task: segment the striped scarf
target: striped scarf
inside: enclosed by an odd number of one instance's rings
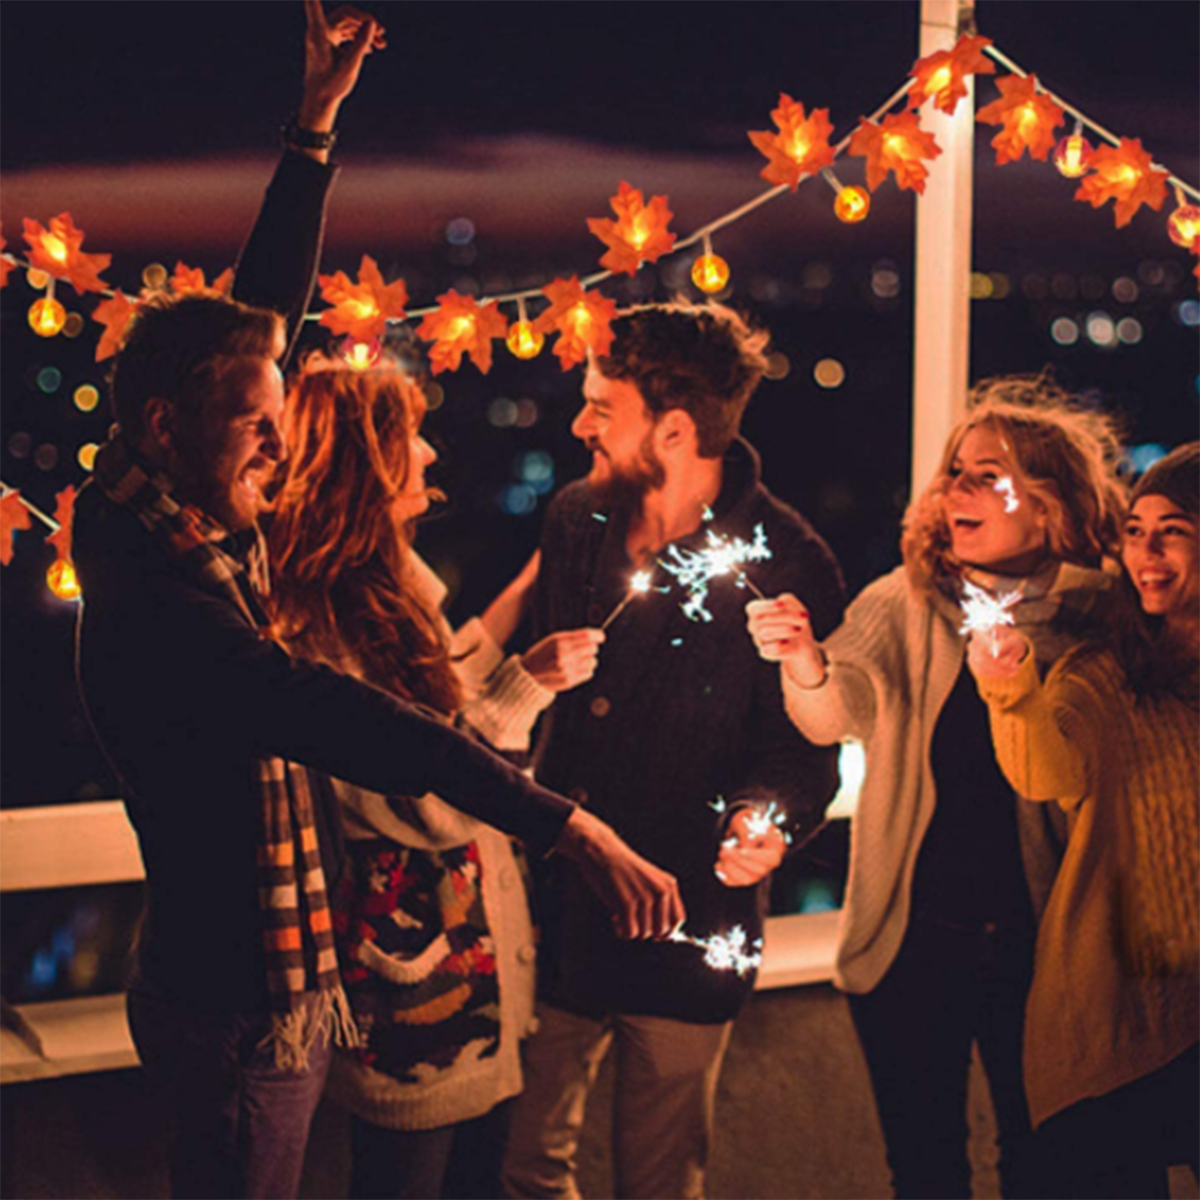
[[[260,799],[261,824],[256,856],[260,913],[272,1020],[264,1045],[273,1048],[275,1064],[282,1070],[307,1070],[311,1046],[333,1035],[340,1045],[357,1046],[358,1037],[339,975],[325,880],[321,864],[308,775],[303,767],[272,757],[255,760],[253,771]],[[229,533],[195,506],[182,505],[172,497],[170,478],[140,462],[117,432],[95,457],[95,482],[111,502],[132,512],[155,540],[186,573],[208,591],[233,603],[249,625],[268,637],[267,621],[255,597],[269,590],[265,542],[257,528],[247,567],[218,546]],[[238,581],[245,574],[251,587],[244,589]]]

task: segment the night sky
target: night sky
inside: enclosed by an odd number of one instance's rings
[[[422,305],[448,286],[492,291],[593,271],[601,249],[585,228],[622,181],[669,197],[683,235],[762,191],[761,160],[745,131],[768,128],[780,91],[830,111],[839,138],[899,86],[917,53],[917,2],[375,4],[388,29],[390,48],[371,59],[342,115],[324,268],[354,270],[367,252]],[[9,245],[19,249],[21,218],[72,212],[90,250],[114,252],[107,279],[132,292],[146,263],[182,259],[215,272],[232,263],[273,167],[281,125],[300,97],[303,18],[300,3],[66,3],[7,0],[0,7],[0,215]],[[898,524],[908,489],[913,199],[889,184],[879,190],[868,222],[849,228],[833,220],[828,187],[813,180],[716,238],[733,269],[733,300],[768,325],[791,373],[764,385],[747,418],[746,434],[765,451],[767,483],[812,519],[842,560],[853,591],[896,563]],[[1045,163],[993,166],[989,128],[977,127],[975,269],[1004,276],[1009,295],[973,304],[972,376],[1055,367],[1064,382],[1126,418],[1132,442],[1170,445],[1197,435],[1193,260],[1166,238],[1163,214],[1145,212],[1117,231],[1111,213],[1071,201],[1073,186]],[[552,356],[518,365],[501,349],[486,380],[470,366],[442,378],[446,401],[428,420],[443,457],[438,480],[453,497],[448,511],[422,531],[419,545],[452,583],[456,618],[475,612],[535,544],[549,488],[579,475],[586,465],[567,428],[578,404],[579,373],[561,374]],[[1191,182],[1198,178],[1200,7],[1192,3],[980,0],[978,26],[1014,59],[1115,133],[1139,137],[1161,163]],[[2,803],[42,803],[116,793],[83,723],[70,680],[73,608],[49,597],[41,578],[53,555],[34,533],[18,535],[15,562],[5,569]],[[74,389],[105,377],[93,360],[96,325],[73,341],[36,339],[24,321],[33,293],[16,274],[0,300],[3,478],[51,510],[56,492],[86,476],[74,459],[79,445],[102,440],[108,418],[73,407]],[[1082,329],[1096,312],[1138,322],[1137,344],[1055,343],[1049,329],[1063,317]],[[667,260],[610,294],[668,298],[684,281]],[[812,370],[825,357],[843,363],[846,383],[830,391],[816,386]],[[457,248],[446,237],[456,217],[471,221],[475,237]],[[837,167],[845,182],[862,182],[861,159]],[[1132,279],[1137,296],[1118,301],[1112,284]],[[38,466],[41,447],[53,447],[56,463]],[[980,103],[995,98],[994,83],[981,82]],[[503,424],[523,399],[521,424]]]

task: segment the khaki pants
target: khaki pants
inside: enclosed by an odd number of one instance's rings
[[[712,1132],[717,1078],[733,1024],[702,1025],[653,1016],[612,1015],[599,1022],[540,1004],[538,1033],[524,1047],[525,1091],[516,1101],[503,1175],[508,1195],[525,1200],[576,1200],[580,1196],[575,1179],[575,1157],[587,1100],[602,1061],[615,1039],[617,1056],[613,1129],[614,1191],[618,1200],[687,1200],[701,1197]]]

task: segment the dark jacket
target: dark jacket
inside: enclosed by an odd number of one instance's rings
[[[250,625],[232,601],[205,591],[186,576],[128,511],[113,506],[95,486],[87,486],[76,504],[73,552],[84,594],[79,627],[78,666],[80,689],[98,737],[124,782],[127,807],[139,837],[147,876],[147,916],[138,950],[142,984],[185,1003],[220,1009],[257,1009],[266,1004],[255,860],[261,800],[251,770],[255,759],[276,754],[385,794],[435,793],[544,853],[554,845],[572,806],[531,783],[518,771],[437,719],[361,682],[288,655]],[[318,233],[329,173],[317,164],[290,154],[276,176],[264,210],[283,209],[282,224],[266,221],[296,253],[296,230],[286,213],[305,213],[311,237]],[[260,221],[243,260],[285,266],[291,262]],[[261,304],[268,299],[261,286],[249,293]],[[323,814],[326,835],[336,808]],[[294,311],[294,298],[276,307]],[[307,299],[307,284],[292,276]]]
[[[761,936],[766,888],[726,888],[713,874],[724,822],[711,806],[716,800],[773,800],[787,813],[794,846],[817,830],[837,785],[836,750],[815,748],[798,733],[784,712],[777,667],[761,660],[746,629],[744,606],[753,594],[726,577],[713,582],[707,601],[711,623],[692,622],[682,613],[680,587],[637,597],[610,626],[593,680],[556,698],[541,731],[536,768],[538,780],[572,797],[609,822],[635,849],[679,878],[688,912],[687,933],[701,937],[742,926],[751,940]],[[720,1022],[734,1017],[754,979],[707,968],[700,949],[680,944],[620,943],[571,864],[548,864],[538,911],[544,926],[541,985],[544,997],[555,1005],[593,1016],[612,1011],[667,1016],[697,1022]],[[774,557],[747,567],[747,575],[768,596],[791,590],[809,607],[818,637],[834,629],[842,615],[844,592],[837,563],[805,519],[770,495],[760,481],[757,454],[740,440],[726,456],[723,487],[711,522],[679,546],[701,546],[707,529],[749,540],[761,522]],[[617,512],[598,511],[586,480],[563,489],[546,516],[536,610],[537,634],[601,623],[625,595],[632,569],[625,552],[626,526]],[[655,584],[672,582],[659,567]]]

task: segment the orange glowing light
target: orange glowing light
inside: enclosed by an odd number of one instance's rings
[[[1094,148],[1085,137],[1075,132],[1061,139],[1053,152],[1053,162],[1060,174],[1067,178],[1080,178],[1087,172]]]
[[[82,593],[74,567],[70,562],[64,559],[57,559],[50,567],[47,572],[46,581],[50,591],[58,598],[65,601],[75,601],[81,599]]]
[[[673,248],[677,236],[667,230],[673,216],[666,196],[654,196],[647,205],[641,191],[622,181],[617,194],[609,200],[617,219],[593,218],[588,220],[588,229],[609,248],[599,261],[601,266],[613,272],[635,275],[643,262],[652,263]]]
[[[870,197],[866,190],[857,186],[848,186],[840,189],[835,199],[834,208],[836,218],[845,223],[858,223],[866,218],[870,209]]]
[[[1182,195],[1178,195],[1179,205],[1168,218],[1167,227],[1169,236],[1175,244],[1191,249],[1200,234],[1200,206],[1182,204]]]
[[[34,302],[29,310],[28,319],[30,326],[39,336],[49,338],[60,333],[66,321],[66,311],[62,304],[52,297],[44,297]]]
[[[535,329],[529,320],[517,320],[510,328],[506,338],[506,343],[511,353],[519,359],[526,360],[536,357],[542,350],[545,340],[545,335]]]
[[[715,294],[721,291],[728,285],[730,278],[730,269],[727,261],[720,256],[710,252],[698,257],[692,266],[691,279],[696,287],[707,294]]]
[[[68,247],[62,239],[52,234],[45,234],[42,239],[42,248],[54,261],[60,264],[66,264],[68,257]]]
[[[349,336],[343,341],[342,356],[347,365],[353,370],[364,371],[374,367],[378,362],[382,353],[382,347],[379,339],[374,339],[368,342],[359,341]]]

